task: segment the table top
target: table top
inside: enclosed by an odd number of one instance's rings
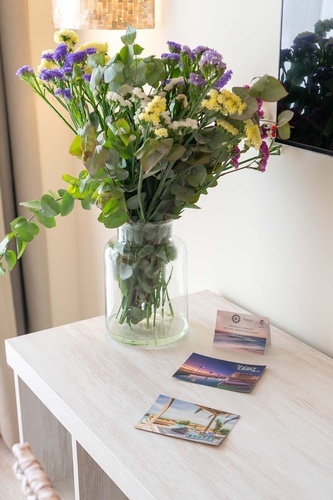
[[[103,316],[6,340],[7,362],[14,370],[130,499],[236,499],[241,498],[262,499],[333,499],[333,360],[271,325],[272,344],[263,355],[223,349],[212,345],[217,310],[248,312],[207,290],[189,295],[190,331],[185,338],[166,348],[145,349],[118,344],[106,334]],[[135,429],[135,425],[160,394],[241,415],[239,421],[221,445],[215,446],[177,439]],[[265,372],[250,394],[238,393],[184,382],[171,376],[193,352],[229,361],[266,365]]]

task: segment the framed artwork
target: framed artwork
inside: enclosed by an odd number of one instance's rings
[[[294,115],[290,123],[291,127],[291,134],[288,140],[278,139],[279,142],[333,156],[333,0],[283,0],[279,65],[279,77],[289,94],[278,103],[278,114],[285,110],[293,111]]]

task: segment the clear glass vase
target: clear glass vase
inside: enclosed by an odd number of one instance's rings
[[[109,240],[104,250],[105,278],[106,325],[109,333],[116,341],[137,346],[156,347],[168,345],[181,338],[187,333],[188,327],[187,264],[187,257],[185,243],[178,237],[173,235],[173,221],[165,221],[156,223],[126,223],[117,229],[117,235]]]

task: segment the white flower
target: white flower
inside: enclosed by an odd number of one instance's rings
[[[123,107],[131,107],[132,105],[130,101],[128,100],[126,100],[120,95],[118,93],[109,91],[106,95],[106,99],[110,101],[117,102]]]
[[[172,78],[164,87],[165,91],[169,91],[173,89],[173,87],[179,84],[184,84],[184,79],[183,77],[179,77],[177,78]]]
[[[188,119],[177,121],[173,121],[168,127],[174,130],[178,130],[180,128],[188,128],[193,130],[198,128],[198,125],[197,120],[189,118],[186,118]]]

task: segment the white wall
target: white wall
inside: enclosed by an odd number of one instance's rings
[[[272,159],[265,174],[249,171],[227,176],[199,202],[203,210],[186,212],[175,224],[175,232],[181,234],[187,245],[189,256],[189,291],[209,289],[237,303],[252,312],[268,316],[272,323],[329,355],[333,355],[332,307],[333,303],[333,238],[331,221],[333,212],[333,157],[285,146],[283,155]],[[206,0],[200,9],[190,0],[156,0],[156,26],[154,30],[139,31],[138,41],[145,49],[146,54],[159,54],[166,50],[165,41],[172,40],[192,46],[202,44],[214,47],[222,53],[227,64],[234,72],[233,84],[247,84],[253,77],[268,73],[277,75],[280,28],[281,0],[257,0],[253,3],[246,0]],[[64,219],[49,236],[50,270],[54,325],[104,313],[103,270],[102,251],[107,238],[114,233],[106,230],[96,222],[97,213],[87,213],[78,209],[69,221]],[[60,130],[60,125],[49,112],[39,108],[43,141],[41,153],[45,170],[45,190],[56,187],[53,176],[60,180],[61,174],[70,168],[77,170],[81,167],[67,157],[68,135],[64,134],[64,140],[52,135],[49,130]],[[29,0],[32,30],[31,41],[33,49],[40,45],[38,53],[52,45],[53,28],[47,18],[50,14],[50,0]],[[120,32],[78,32],[82,42],[93,39],[108,40],[111,48],[118,49]],[[39,33],[41,9],[44,13],[43,33]]]

